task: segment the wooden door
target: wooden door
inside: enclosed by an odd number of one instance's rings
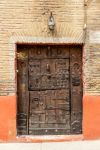
[[[70,96],[71,106],[71,134],[78,134],[82,133],[82,97],[83,93],[82,78],[82,52],[80,47],[74,47],[70,48],[70,94],[71,98]]]
[[[75,49],[70,47],[62,46],[23,46],[19,45],[18,48],[18,59],[17,63],[18,73],[17,77],[18,83],[18,100],[17,126],[18,134],[22,135],[25,134],[31,135],[60,134],[66,134],[81,133],[82,111],[82,82],[81,78],[82,74],[82,63],[81,59],[82,59],[80,47]]]

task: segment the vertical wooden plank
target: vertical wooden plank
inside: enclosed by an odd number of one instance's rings
[[[17,87],[18,91],[17,92],[18,96],[17,105],[17,133],[21,135],[25,135],[28,134],[28,107],[29,99],[28,84],[28,51],[26,50],[18,50],[17,63],[17,69],[18,69],[17,73],[18,71],[17,76]]]
[[[82,51],[81,47],[77,47],[79,46],[75,47],[74,47],[70,49],[70,76],[71,92],[71,133],[74,134],[78,134],[82,132],[82,90],[83,92],[82,87]]]

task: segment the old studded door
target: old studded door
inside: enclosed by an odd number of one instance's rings
[[[19,135],[47,135],[53,134],[51,135],[60,134],[78,134],[82,132],[82,51],[80,46],[75,47],[61,46],[34,46],[18,45],[17,62],[17,67],[18,71],[17,76],[17,93],[18,97],[17,104],[17,131]]]

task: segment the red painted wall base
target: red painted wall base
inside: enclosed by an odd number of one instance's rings
[[[100,139],[100,96],[84,96],[83,101],[83,131],[84,139]]]
[[[6,141],[15,139],[16,131],[16,96],[0,96],[0,141]]]
[[[57,142],[66,141],[77,140],[81,140],[86,139],[84,140],[95,139],[100,139],[100,96],[93,96],[85,95],[83,98],[83,135],[64,136],[51,136],[51,140],[50,137],[46,139],[47,138],[41,137],[27,137],[23,138],[19,137],[16,137],[16,96],[0,96],[0,141],[3,142],[51,142],[55,141]]]

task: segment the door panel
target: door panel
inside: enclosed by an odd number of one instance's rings
[[[35,135],[36,130],[35,126],[36,126],[40,129],[42,133],[47,134],[46,131],[47,130],[51,131],[53,134],[57,129],[57,135],[60,131],[59,126],[61,126],[63,130],[70,130],[70,116],[69,109],[70,111],[69,98],[69,49],[67,52],[67,56],[64,50],[58,48],[54,50],[50,46],[48,47],[44,47],[42,52],[39,48],[38,52],[31,49],[31,52],[29,52],[29,79],[30,99],[30,105],[29,126],[29,134],[34,133]],[[34,59],[30,59],[30,57],[32,58]],[[36,117],[32,116],[37,116],[37,119]],[[31,56],[34,55],[34,57]]]
[[[34,60],[29,61],[29,89],[32,90],[39,90],[50,89],[54,89],[69,88],[69,59],[50,59],[36,60],[32,59]]]
[[[58,135],[59,130],[59,126],[61,126],[63,128],[68,127],[69,130],[70,128],[70,118],[69,109],[70,111],[69,102],[69,91],[65,90],[47,90],[43,91],[30,91],[30,106],[29,125],[29,133],[34,132],[36,131],[35,126],[37,126],[42,129],[42,134],[44,128],[44,135],[47,128],[48,130],[48,127],[50,132],[50,129],[56,129],[58,130],[57,133]]]

